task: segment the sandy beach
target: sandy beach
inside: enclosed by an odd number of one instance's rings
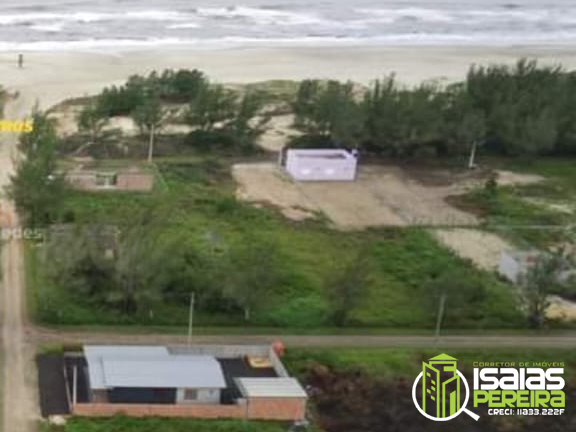
[[[65,98],[98,92],[103,86],[124,81],[129,75],[168,68],[197,68],[206,72],[213,80],[231,83],[251,82],[274,79],[330,78],[366,83],[376,78],[395,73],[399,81],[409,84],[415,84],[428,79],[437,79],[445,83],[462,79],[471,64],[513,63],[520,57],[536,58],[545,64],[561,64],[568,68],[576,68],[576,47],[564,46],[518,47],[426,47],[405,46],[401,47],[306,47],[245,48],[212,50],[172,49],[145,50],[125,52],[25,52],[25,68],[19,70],[17,66],[17,53],[0,53],[0,84],[12,90],[17,90],[29,97],[39,100],[42,107],[47,107]]]

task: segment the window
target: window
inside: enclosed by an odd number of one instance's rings
[[[196,389],[185,389],[184,392],[184,400],[188,400],[188,401],[192,400],[196,400],[198,396],[198,393]]]
[[[96,186],[106,188],[115,187],[117,183],[117,178],[116,174],[112,173],[97,173],[96,176],[95,183],[96,181]]]

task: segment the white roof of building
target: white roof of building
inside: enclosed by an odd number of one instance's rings
[[[226,384],[220,364],[213,356],[205,355],[189,355],[173,354],[168,351],[166,347],[142,346],[85,346],[84,351],[88,364],[88,371],[91,389],[106,389],[118,387],[144,388],[225,388]]]
[[[105,382],[107,387],[114,388],[120,387],[139,388],[225,388],[226,384],[219,363],[213,356],[183,356],[177,359],[173,358],[150,360],[103,360]]]
[[[276,398],[307,398],[307,395],[305,391],[296,379],[292,378],[238,378],[236,382],[242,395],[247,398],[257,398],[261,397]]]

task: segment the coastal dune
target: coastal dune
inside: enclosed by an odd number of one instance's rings
[[[129,75],[170,68],[197,68],[206,72],[213,80],[229,83],[241,83],[276,79],[297,80],[308,78],[351,80],[364,83],[395,73],[398,81],[410,85],[433,79],[446,83],[463,79],[471,64],[512,64],[522,57],[538,59],[542,64],[561,64],[569,69],[576,68],[576,47],[563,46],[473,47],[388,46],[374,47],[335,46],[331,47],[303,47],[241,48],[212,50],[159,48],[154,50],[137,50],[122,52],[82,52],[78,51],[28,52],[24,53],[24,69],[19,69],[17,65],[17,53],[0,53],[0,84],[12,90],[16,90],[38,100],[41,107],[46,108],[67,98],[97,93],[106,85],[124,82]]]

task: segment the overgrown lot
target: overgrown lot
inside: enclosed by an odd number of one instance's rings
[[[480,415],[479,422],[474,422],[464,414],[446,423],[432,422],[418,413],[412,400],[412,386],[415,378],[422,369],[422,361],[438,355],[443,350],[400,350],[378,349],[352,350],[335,348],[299,350],[290,353],[288,363],[298,371],[309,387],[318,425],[326,432],[419,431],[535,431],[568,431],[575,422],[574,410],[570,409],[576,398],[576,384],[574,380],[576,368],[576,358],[573,352],[566,350],[551,351],[529,350],[462,350],[447,352],[459,360],[458,369],[466,375],[471,384],[473,362],[526,362],[564,362],[566,385],[564,389],[566,400],[566,411],[560,416],[489,416],[485,407],[475,407],[470,402],[468,408]]]
[[[513,186],[497,186],[493,190],[488,187],[480,188],[468,194],[453,198],[451,202],[459,207],[483,217],[486,224],[489,228],[525,247],[546,247],[569,239],[565,227],[574,223],[576,219],[576,168],[573,159],[541,158],[536,160],[520,159],[499,160],[487,158],[483,163],[492,167],[499,167],[517,172],[535,174],[543,177],[543,181],[531,184]]]
[[[417,229],[384,229],[342,233],[329,229],[322,220],[297,223],[287,221],[272,208],[255,208],[239,202],[234,197],[234,185],[229,175],[229,161],[217,162],[211,159],[190,159],[186,161],[163,161],[158,164],[167,187],[150,195],[114,193],[108,194],[67,192],[62,208],[63,219],[78,225],[115,226],[132,235],[119,241],[120,252],[125,251],[133,267],[119,268],[117,263],[99,261],[90,255],[85,256],[81,244],[50,242],[44,246],[28,245],[27,262],[31,303],[36,320],[48,324],[123,324],[184,325],[187,319],[190,292],[196,293],[196,325],[274,326],[312,328],[334,326],[416,328],[434,327],[442,280],[457,287],[449,300],[444,326],[455,328],[519,327],[525,324],[515,306],[515,294],[509,287],[443,248],[425,231]],[[143,237],[152,243],[146,253],[139,253],[143,247],[135,240]],[[124,282],[130,275],[136,282],[128,288]]]

